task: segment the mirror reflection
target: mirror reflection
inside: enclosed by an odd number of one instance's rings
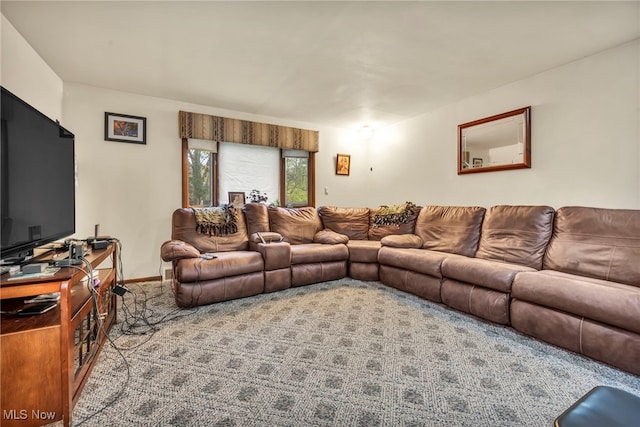
[[[520,109],[493,116],[467,123],[458,126],[458,174],[525,168],[531,168],[530,127],[530,106]]]

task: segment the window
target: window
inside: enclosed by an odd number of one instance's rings
[[[282,150],[282,170],[283,202],[284,206],[290,207],[301,206],[308,206],[313,204],[311,198],[312,192],[310,192],[310,173],[312,169],[310,166],[312,155],[306,151],[292,150]]]
[[[218,203],[215,197],[217,167],[217,144],[212,141],[183,139],[183,207],[193,206],[195,207],[210,206]]]
[[[244,192],[246,198],[254,188],[268,195],[268,203],[289,207],[314,206],[315,202],[314,184],[315,180],[314,153],[300,150],[279,150],[272,147],[267,147],[233,143],[217,143],[210,141],[183,139],[183,207],[211,206],[228,203],[229,192]]]
[[[215,154],[209,151],[196,149],[188,149],[189,177],[189,206],[210,206],[213,200],[212,193],[213,166]]]

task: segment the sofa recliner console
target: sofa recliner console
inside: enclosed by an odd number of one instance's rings
[[[172,216],[172,238],[161,247],[162,259],[172,262],[175,300],[178,307],[190,307],[346,277],[381,282],[387,285],[493,322],[513,327],[520,332],[640,375],[640,210],[609,209],[578,207],[518,206],[469,207],[437,206],[416,207],[398,224],[376,225],[374,220],[380,209],[331,207],[281,208],[252,203],[235,212],[239,232],[223,236],[208,236],[197,231],[193,209],[177,209]]]

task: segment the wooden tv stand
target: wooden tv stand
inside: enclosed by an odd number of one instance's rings
[[[52,276],[13,280],[6,273],[0,280],[0,294],[1,312],[11,312],[23,307],[25,299],[42,294],[60,292],[60,300],[57,307],[45,313],[32,316],[20,316],[13,314],[2,314],[0,320],[1,385],[0,398],[0,426],[37,426],[63,420],[65,426],[70,426],[73,409],[98,357],[110,329],[116,320],[116,296],[111,291],[116,284],[116,275],[118,264],[118,249],[115,243],[110,243],[106,249],[92,251],[85,257],[95,271],[99,271],[100,284],[96,288],[98,311],[96,316],[90,281],[83,281],[87,267],[83,264],[75,267],[62,268]],[[32,262],[63,258],[50,254],[35,258]],[[112,264],[104,269],[101,264],[108,264]]]

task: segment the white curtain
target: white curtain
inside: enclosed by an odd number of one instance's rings
[[[247,203],[251,191],[255,189],[267,194],[269,203],[275,202],[279,196],[279,168],[280,150],[276,148],[225,142],[220,142],[218,148],[219,188],[218,200],[220,204],[229,203],[228,192],[244,192]]]

